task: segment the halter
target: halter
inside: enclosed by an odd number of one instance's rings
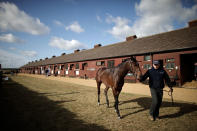
[[[135,79],[137,79],[137,74],[136,74],[136,71],[135,72],[133,71],[132,64],[131,63],[135,61],[129,60],[129,62],[132,72],[134,74]],[[139,69],[139,70],[141,70]],[[140,72],[141,72],[141,71]]]
[[[134,61],[129,60],[129,64],[130,64],[131,70],[134,75],[135,79],[138,79],[136,78],[137,74],[136,76],[136,70],[134,73],[132,66],[131,62],[132,63]]]
[[[131,60],[128,61],[129,63],[132,70]]]

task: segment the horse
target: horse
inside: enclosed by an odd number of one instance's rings
[[[136,59],[133,57],[127,59],[126,60],[117,66],[115,67],[109,68],[103,67],[98,69],[95,79],[96,79],[98,95],[98,107],[100,104],[100,87],[103,82],[106,87],[104,90],[104,92],[106,99],[107,106],[109,109],[109,102],[107,93],[109,88],[111,88],[113,93],[114,99],[115,100],[114,105],[115,110],[119,119],[121,119],[121,118],[118,106],[119,102],[118,100],[119,96],[120,93],[124,84],[124,78],[130,70],[131,73],[133,73],[134,77],[139,80],[142,74],[138,63]]]

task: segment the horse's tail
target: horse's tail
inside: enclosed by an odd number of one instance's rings
[[[100,84],[101,86],[100,82],[101,84],[100,73],[101,69],[100,67],[96,73],[96,77],[95,77],[97,84],[98,94],[100,94]]]

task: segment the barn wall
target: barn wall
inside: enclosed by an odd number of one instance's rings
[[[23,73],[38,74],[45,74],[44,70],[49,68],[50,66],[50,71],[51,75],[54,75],[56,71],[58,76],[62,76],[86,78],[95,78],[97,70],[102,67],[107,67],[107,62],[110,60],[114,60],[114,66],[116,66],[122,62],[122,60],[127,58],[129,57],[119,57],[121,58],[105,59],[96,60],[88,61],[83,61],[79,62],[67,63],[58,64],[41,66],[25,68],[21,68],[21,72]],[[144,67],[145,64],[149,64],[150,68],[152,67],[152,60],[159,60],[163,61],[163,66],[166,71],[169,75],[172,80],[176,80],[177,84],[178,83],[184,84],[182,83],[188,78],[184,77],[184,74],[183,69],[181,74],[181,65],[183,66],[184,70],[186,70],[192,66],[184,66],[184,61],[190,60],[197,62],[197,60],[195,61],[195,58],[191,59],[185,59],[187,58],[182,55],[193,56],[188,54],[197,54],[197,50],[193,50],[189,51],[186,51],[167,53],[154,54],[150,55],[151,59],[147,61],[144,60],[145,56],[141,55],[142,56],[136,56],[136,58],[139,63],[139,65],[143,74],[149,69]],[[168,63],[173,63],[174,63],[174,68],[166,68],[166,67]],[[135,80],[135,79],[131,74],[130,76],[126,76],[125,79]],[[105,65],[96,65],[96,63],[101,61],[105,61]],[[78,69],[76,69],[76,63],[80,64]],[[173,59],[173,62],[168,62],[167,60],[169,59]],[[66,69],[66,64],[68,64],[68,69]],[[86,66],[83,66],[84,63],[86,63]],[[72,69],[71,68],[71,64],[72,66],[73,64]],[[67,72],[68,74],[65,73]]]

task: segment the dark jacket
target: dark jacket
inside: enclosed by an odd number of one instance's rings
[[[153,69],[149,69],[141,78],[140,81],[144,81],[145,80],[149,77],[149,84],[150,88],[159,88],[163,89],[165,85],[164,83],[164,79],[167,84],[169,88],[170,86],[171,88],[171,84],[170,79],[167,73],[164,69],[161,68],[157,69],[151,68]]]

